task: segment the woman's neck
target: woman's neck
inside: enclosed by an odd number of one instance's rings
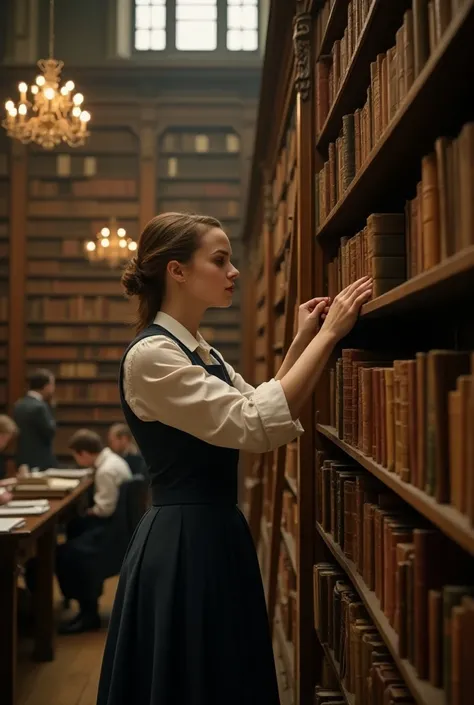
[[[167,301],[165,300],[161,306],[160,311],[169,315],[180,323],[195,337],[196,337],[204,311],[194,308],[187,303],[179,301]]]

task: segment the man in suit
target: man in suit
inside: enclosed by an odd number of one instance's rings
[[[29,392],[15,403],[13,416],[19,431],[16,458],[17,466],[25,464],[31,469],[36,468],[44,470],[57,465],[53,450],[53,445],[56,429],[56,423],[53,415],[52,404],[55,388],[55,376],[47,369],[38,369],[31,376],[29,382]]]
[[[147,467],[143,458],[139,452],[134,442],[133,437],[129,428],[125,423],[116,423],[109,428],[108,437],[108,445],[111,450],[123,458],[128,464],[133,475],[141,474],[145,477],[148,477]]]

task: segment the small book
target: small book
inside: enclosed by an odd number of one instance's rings
[[[49,468],[43,473],[48,477],[52,477],[70,479],[82,479],[92,474],[93,470],[90,468],[78,468],[67,469]]]
[[[1,507],[0,508],[0,517],[14,516],[18,516],[20,513],[26,516],[31,516],[40,515],[45,513],[49,510],[49,506],[44,505],[40,505],[25,507],[17,508],[6,505]]]
[[[6,507],[11,508],[27,508],[31,507],[46,506],[49,510],[50,506],[48,499],[23,499],[21,500],[12,500],[5,505]]]
[[[17,517],[15,518],[0,518],[0,533],[6,533],[11,531],[14,529],[24,526],[25,522],[24,517]]]

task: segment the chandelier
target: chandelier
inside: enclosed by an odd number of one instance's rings
[[[128,236],[124,227],[117,227],[117,223],[115,218],[110,219],[109,227],[104,227],[95,235],[95,241],[91,240],[85,243],[85,249],[86,255],[91,263],[105,263],[114,268],[119,266],[129,258],[131,252],[137,251],[137,244],[132,238]]]
[[[37,64],[42,73],[36,77],[35,83],[29,87],[30,100],[28,96],[28,85],[23,81],[19,85],[20,98],[17,105],[10,99],[5,103],[6,115],[2,123],[9,137],[17,139],[25,144],[35,142],[45,149],[52,149],[63,141],[71,147],[82,146],[88,136],[87,125],[90,119],[90,114],[81,108],[84,98],[81,93],[73,93],[75,87],[73,81],[69,81],[60,88],[60,76],[64,63],[53,58],[54,46],[54,0],[50,0],[49,53],[49,58],[39,60]]]

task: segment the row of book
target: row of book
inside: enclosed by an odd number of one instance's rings
[[[293,643],[296,643],[296,617],[297,613],[296,608],[296,576],[292,567],[291,561],[286,551],[282,549],[279,554],[278,575],[278,602],[280,606],[281,618],[286,640]]]
[[[102,425],[109,425],[116,422],[123,422],[124,418],[121,409],[117,403],[117,406],[111,406],[103,407],[99,405],[96,406],[92,405],[84,409],[84,407],[66,406],[58,406],[56,417],[59,429],[62,424],[76,424],[82,427],[98,422]],[[68,432],[72,433],[69,426]]]
[[[129,301],[115,301],[100,295],[78,295],[65,298],[50,298],[46,296],[39,298],[29,298],[26,307],[27,318],[32,321],[59,320],[67,324],[74,320],[95,323],[109,322],[126,323],[130,321],[131,308]],[[7,304],[9,299],[5,298]]]
[[[405,250],[402,254],[397,249],[397,256],[406,256],[406,266],[400,259],[395,279],[400,279],[399,272],[408,278],[428,269],[474,243],[474,212],[471,194],[474,187],[474,122],[464,124],[457,138],[439,137],[435,142],[433,151],[423,157],[421,163],[421,179],[416,185],[416,195],[406,202],[404,226],[401,219],[398,233],[404,227],[405,237]],[[340,143],[330,145],[328,161],[316,177],[316,214],[318,226],[322,224],[350,184],[356,172],[353,157],[353,146],[355,141],[357,151],[358,136],[352,116],[343,116],[343,136]],[[384,214],[386,219],[400,219],[399,214]],[[358,257],[358,271],[364,270],[364,262]]]
[[[289,183],[296,164],[296,136],[295,117],[293,114],[290,118],[285,141],[280,151],[273,178],[273,183],[271,189],[271,203],[275,210],[283,194],[285,185]]]
[[[109,280],[99,279],[89,281],[85,280],[44,278],[40,279],[27,278],[26,287],[26,291],[27,295],[54,294],[66,294],[80,296],[81,294],[93,296],[94,295],[100,295],[121,296],[123,293],[118,273],[117,278]]]
[[[56,398],[58,402],[90,401],[99,403],[104,402],[114,402],[119,403],[119,396],[118,383],[104,381],[99,384],[63,383],[57,386],[56,391]]]
[[[429,680],[436,687],[443,686],[449,694],[454,680],[464,682],[468,677],[467,673],[460,674],[461,661],[454,662],[452,650],[450,623],[452,608],[463,604],[463,600],[474,593],[474,577],[470,558],[440,532],[432,528],[380,482],[356,464],[330,460],[319,453],[316,480],[320,501],[317,507],[316,518],[323,531],[339,545],[355,571],[362,577],[367,588],[375,593],[380,608],[398,635],[398,650],[401,657],[406,658],[414,665],[420,678]]]
[[[352,237],[342,236],[338,253],[327,265],[328,295],[333,299],[343,288],[365,275],[373,277],[373,297],[376,298],[404,282],[406,278],[406,258],[405,219],[403,214],[371,214],[364,229]]]
[[[371,0],[350,0],[347,5],[347,17],[343,36],[335,41],[328,55],[322,55],[316,65],[316,134],[320,133],[328,116],[331,107],[336,97],[350,65],[365,23],[371,9]],[[327,26],[330,13],[333,9],[335,2],[327,2],[318,17],[318,23],[323,27]]]
[[[370,66],[371,80],[365,105],[359,112],[357,119],[363,137],[361,155],[363,162],[404,101],[414,81],[421,71],[427,60],[438,44],[463,1],[457,0],[452,6],[450,0],[414,0],[413,7],[404,13],[403,23],[396,33],[396,44],[384,53],[380,53]],[[363,23],[371,10],[368,0],[353,0],[348,7],[348,24],[342,39],[335,41],[330,54],[321,57],[316,66],[317,132],[321,131],[349,67],[356,43],[363,29]]]
[[[87,361],[96,360],[102,358],[102,361],[120,361],[124,352],[124,346],[115,346],[89,345],[85,346],[59,345],[52,344],[49,346],[41,346],[27,345],[25,353],[27,361],[51,361],[63,362],[64,360]]]
[[[35,179],[30,180],[29,188],[30,196],[34,198],[77,197],[86,197],[90,198],[101,197],[118,197],[129,198],[136,197],[137,193],[137,181],[133,179],[103,179],[97,178],[92,180],[80,180],[54,181]]]
[[[292,231],[293,227],[296,198],[296,178],[294,170],[287,178],[286,185],[285,196],[278,203],[272,219],[273,221],[272,239],[274,256],[276,256]]]
[[[118,342],[129,342],[132,338],[133,332],[129,325],[117,326],[103,327],[96,325],[85,326],[79,332],[76,326],[32,326],[28,332],[29,342],[33,343],[41,341],[48,342],[77,342],[79,339],[81,343],[86,341],[95,342],[107,341]]]
[[[375,478],[355,464],[331,460],[319,452],[316,479],[318,497],[316,519],[321,528],[343,551],[354,571],[362,577],[367,588],[375,593],[380,609],[398,635],[398,652],[415,666],[420,679],[429,679],[434,687],[443,687],[449,695],[454,687],[464,692],[469,682],[469,674],[463,665],[472,645],[466,640],[467,632],[462,634],[462,641],[453,645],[451,628],[454,607],[459,606],[465,610],[458,618],[461,622],[460,631],[466,629],[474,617],[474,600],[469,599],[474,593],[474,577],[471,559],[439,531],[430,527],[427,523]]]
[[[474,425],[474,354],[466,351],[438,350],[417,353],[415,359],[396,360],[392,362],[380,353],[354,349],[345,349],[330,374],[331,398],[331,424],[335,426],[339,437],[385,468],[436,498],[439,503],[450,503],[474,522],[474,479],[470,470],[474,465],[474,439],[469,431]]]
[[[338,565],[334,563],[325,562],[316,564],[313,569],[313,587],[315,628],[319,638],[331,651],[338,668],[340,680],[346,691],[353,696],[354,705],[385,705],[393,703],[413,703],[414,701],[384,642],[353,585]]]

